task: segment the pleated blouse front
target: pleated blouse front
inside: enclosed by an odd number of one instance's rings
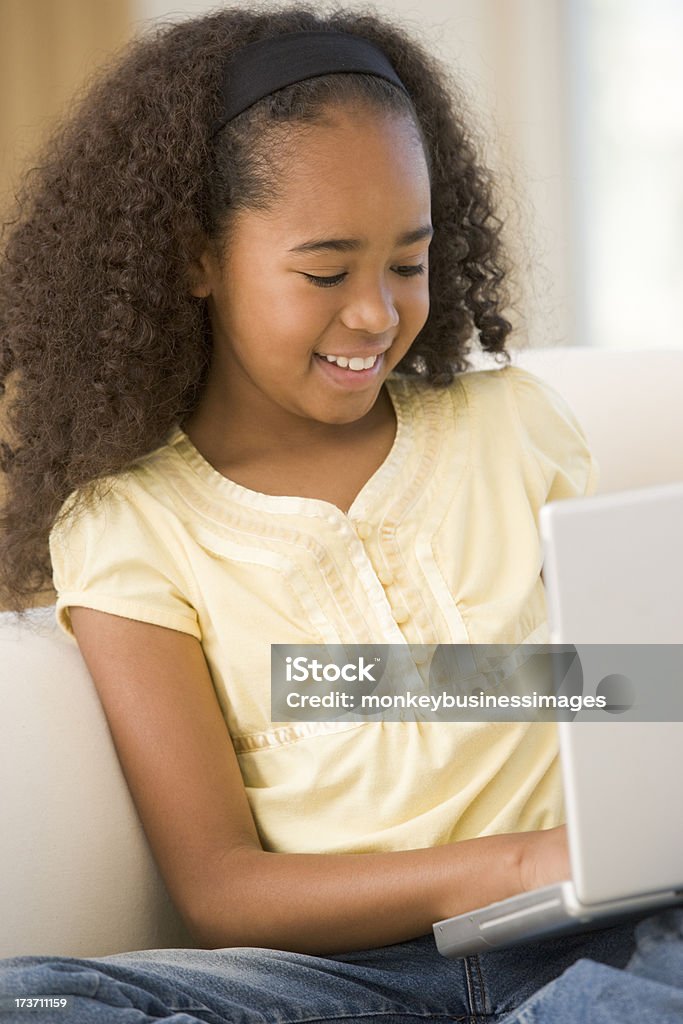
[[[80,605],[186,632],[201,642],[220,706],[228,726],[264,848],[285,852],[356,852],[418,848],[491,833],[548,827],[562,820],[557,740],[552,724],[396,722],[271,722],[270,717],[270,644],[390,643],[403,645],[542,642],[548,640],[537,515],[543,503],[592,492],[597,482],[596,468],[579,425],[561,397],[533,375],[515,366],[460,375],[448,389],[432,389],[412,379],[391,376],[386,383],[398,421],[393,449],[345,513],[324,500],[263,494],[236,484],[211,467],[177,424],[164,444],[111,481],[112,488],[93,513],[59,521],[50,535],[58,623],[74,642],[68,607]]]

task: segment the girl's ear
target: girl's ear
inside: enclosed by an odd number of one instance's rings
[[[189,293],[195,297],[202,298],[207,298],[211,293],[211,287],[213,263],[211,254],[207,246],[194,260],[192,260],[187,268],[187,277]]]

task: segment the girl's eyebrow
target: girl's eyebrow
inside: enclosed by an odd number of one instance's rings
[[[341,252],[356,251],[362,248],[365,243],[361,239],[341,238],[337,239],[315,239],[302,243],[288,251],[294,253],[303,253],[332,251]],[[431,225],[426,225],[404,233],[396,239],[396,245],[401,246],[409,245],[433,236],[434,230]]]

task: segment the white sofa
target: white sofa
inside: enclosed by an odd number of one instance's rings
[[[168,898],[153,861],[121,771],[97,694],[77,649],[67,643],[55,627],[53,607],[32,611],[30,626],[18,627],[11,612],[0,616],[0,957],[28,954],[99,956],[128,950],[192,945]],[[571,404],[587,432],[602,469],[601,491],[612,491],[683,479],[683,351],[642,352],[564,348],[518,352],[514,360],[549,381]]]

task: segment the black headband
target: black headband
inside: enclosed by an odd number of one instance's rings
[[[365,38],[351,34],[336,32],[304,32],[285,34],[250,44],[237,52],[229,61],[225,69],[222,90],[223,109],[220,119],[214,130],[214,135],[232,119],[262,98],[294,83],[326,74],[352,72],[369,74],[386,79],[408,94],[406,89],[384,53],[374,44]]]

